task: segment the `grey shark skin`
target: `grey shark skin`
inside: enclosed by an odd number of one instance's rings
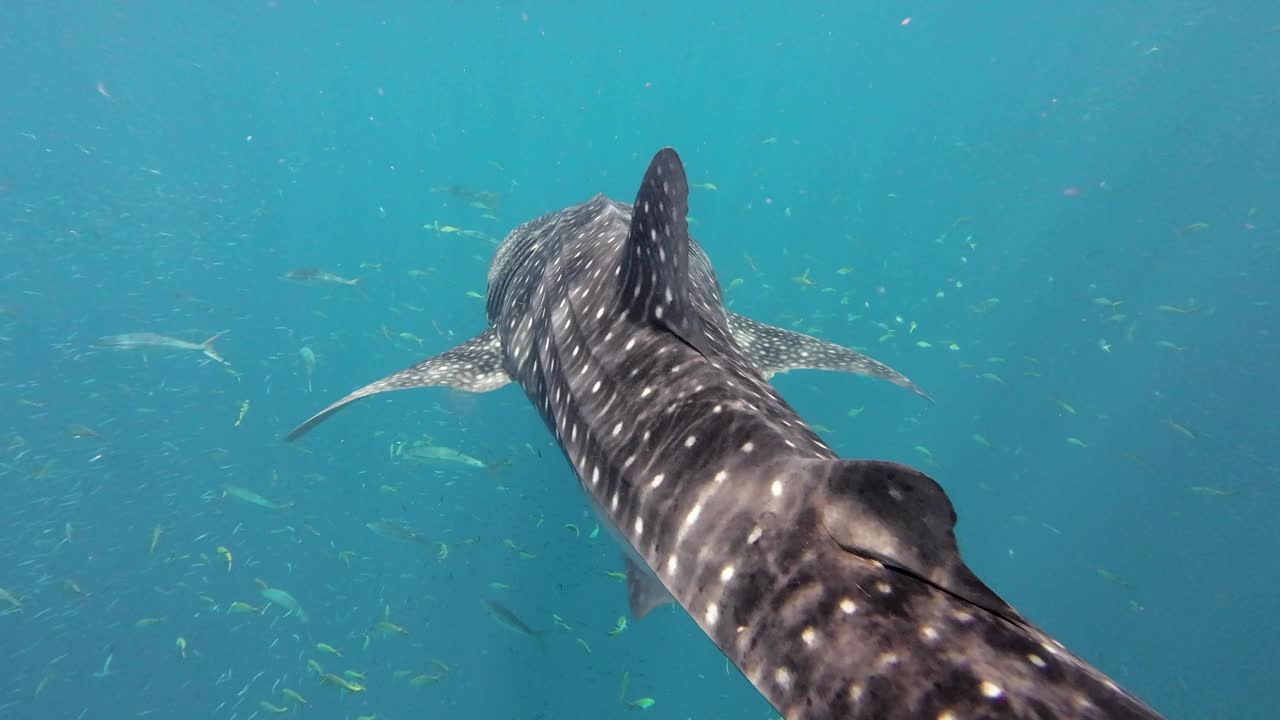
[[[909,467],[877,461],[839,460],[768,384],[767,375],[800,366],[863,372],[916,388],[893,370],[842,348],[727,313],[708,259],[687,233],[687,180],[676,152],[665,148],[653,158],[632,206],[600,196],[516,227],[498,249],[488,277],[487,330],[469,342],[353,393],[293,430],[292,440],[356,398],[390,390],[439,384],[482,392],[516,380],[555,435],[588,496],[636,555],[773,706],[788,719],[975,720],[1153,719],[1161,717],[1024,619],[978,579],[961,561],[953,534],[955,511],[934,480]]]

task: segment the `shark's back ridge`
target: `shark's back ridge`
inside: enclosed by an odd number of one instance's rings
[[[289,435],[295,439],[353,400],[388,390],[441,385],[482,392],[513,382],[520,386],[561,447],[588,499],[624,545],[629,605],[637,618],[673,598],[787,720],[971,720],[1156,720],[1159,715],[1026,620],[963,563],[954,535],[956,512],[941,485],[917,469],[876,460],[841,460],[767,382],[775,373],[804,368],[834,370],[881,378],[929,397],[898,371],[848,348],[728,312],[710,260],[688,231],[688,184],[679,155],[667,147],[653,157],[631,205],[600,196],[519,225],[500,245],[490,266],[485,330],[467,342],[356,391],[315,415]]]

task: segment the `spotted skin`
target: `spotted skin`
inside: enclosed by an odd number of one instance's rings
[[[476,392],[484,392],[498,388],[510,382],[501,362],[501,348],[493,329],[487,329],[479,335],[458,346],[352,392],[313,416],[290,432],[286,438],[290,441],[295,440],[338,411],[355,401],[373,394],[395,390],[436,386],[448,387]]]
[[[687,182],[678,156],[667,148],[654,156],[633,206],[600,197],[518,226],[499,249],[491,267],[487,310],[506,376],[518,383],[554,434],[588,496],[621,538],[759,691],[789,720],[874,719],[1150,720],[1161,717],[1025,620],[979,580],[961,560],[954,538],[955,511],[939,484],[912,468],[879,461],[840,460],[766,382],[777,347],[760,354],[761,367],[741,345],[706,257],[687,236]],[[772,343],[788,336],[766,333]]]
[[[734,338],[742,352],[748,356],[766,380],[775,374],[797,369],[811,369],[847,372],[883,379],[905,388],[931,401],[931,397],[902,374],[874,359],[838,345],[807,335],[761,323],[735,313],[726,312],[728,324]]]

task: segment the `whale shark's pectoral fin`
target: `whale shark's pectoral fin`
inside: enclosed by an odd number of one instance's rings
[[[630,613],[634,619],[639,620],[643,618],[655,609],[675,600],[669,591],[653,573],[641,564],[634,561],[629,557],[624,557],[624,565]]]
[[[904,376],[881,362],[852,350],[811,336],[758,322],[727,310],[728,323],[734,339],[742,350],[766,379],[775,374],[797,369],[831,370],[859,374],[882,379],[910,390],[932,402],[933,398]]]
[[[646,321],[669,331],[705,356],[710,354],[705,331],[692,301],[689,262],[690,239],[688,233],[688,182],[680,159],[672,148],[665,148],[656,154],[649,165],[635,199],[629,231],[623,250],[621,272],[623,280],[620,301],[632,323]]]
[[[955,511],[945,492],[933,479],[909,467],[883,461],[864,461],[823,460],[808,461],[822,479],[818,486],[822,495],[822,523],[832,539],[846,551],[916,577],[951,595],[1019,624],[1027,624],[1023,618],[979,579],[963,562],[954,535]]]
[[[501,341],[492,327],[479,335],[451,349],[359,389],[327,407],[292,430],[287,437],[288,441],[295,440],[338,411],[358,399],[382,392],[412,388],[439,386],[474,392],[485,392],[496,389],[510,382],[510,378],[502,366]]]

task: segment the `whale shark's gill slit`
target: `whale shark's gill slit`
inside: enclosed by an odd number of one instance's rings
[[[817,460],[804,462],[802,472],[807,469],[819,478],[818,490],[821,500],[821,521],[829,536],[844,550],[911,574],[947,593],[1003,617],[1027,624],[1013,609],[976,577],[962,560],[954,534],[956,513],[944,490],[930,477],[909,467],[887,462],[855,460]]]

